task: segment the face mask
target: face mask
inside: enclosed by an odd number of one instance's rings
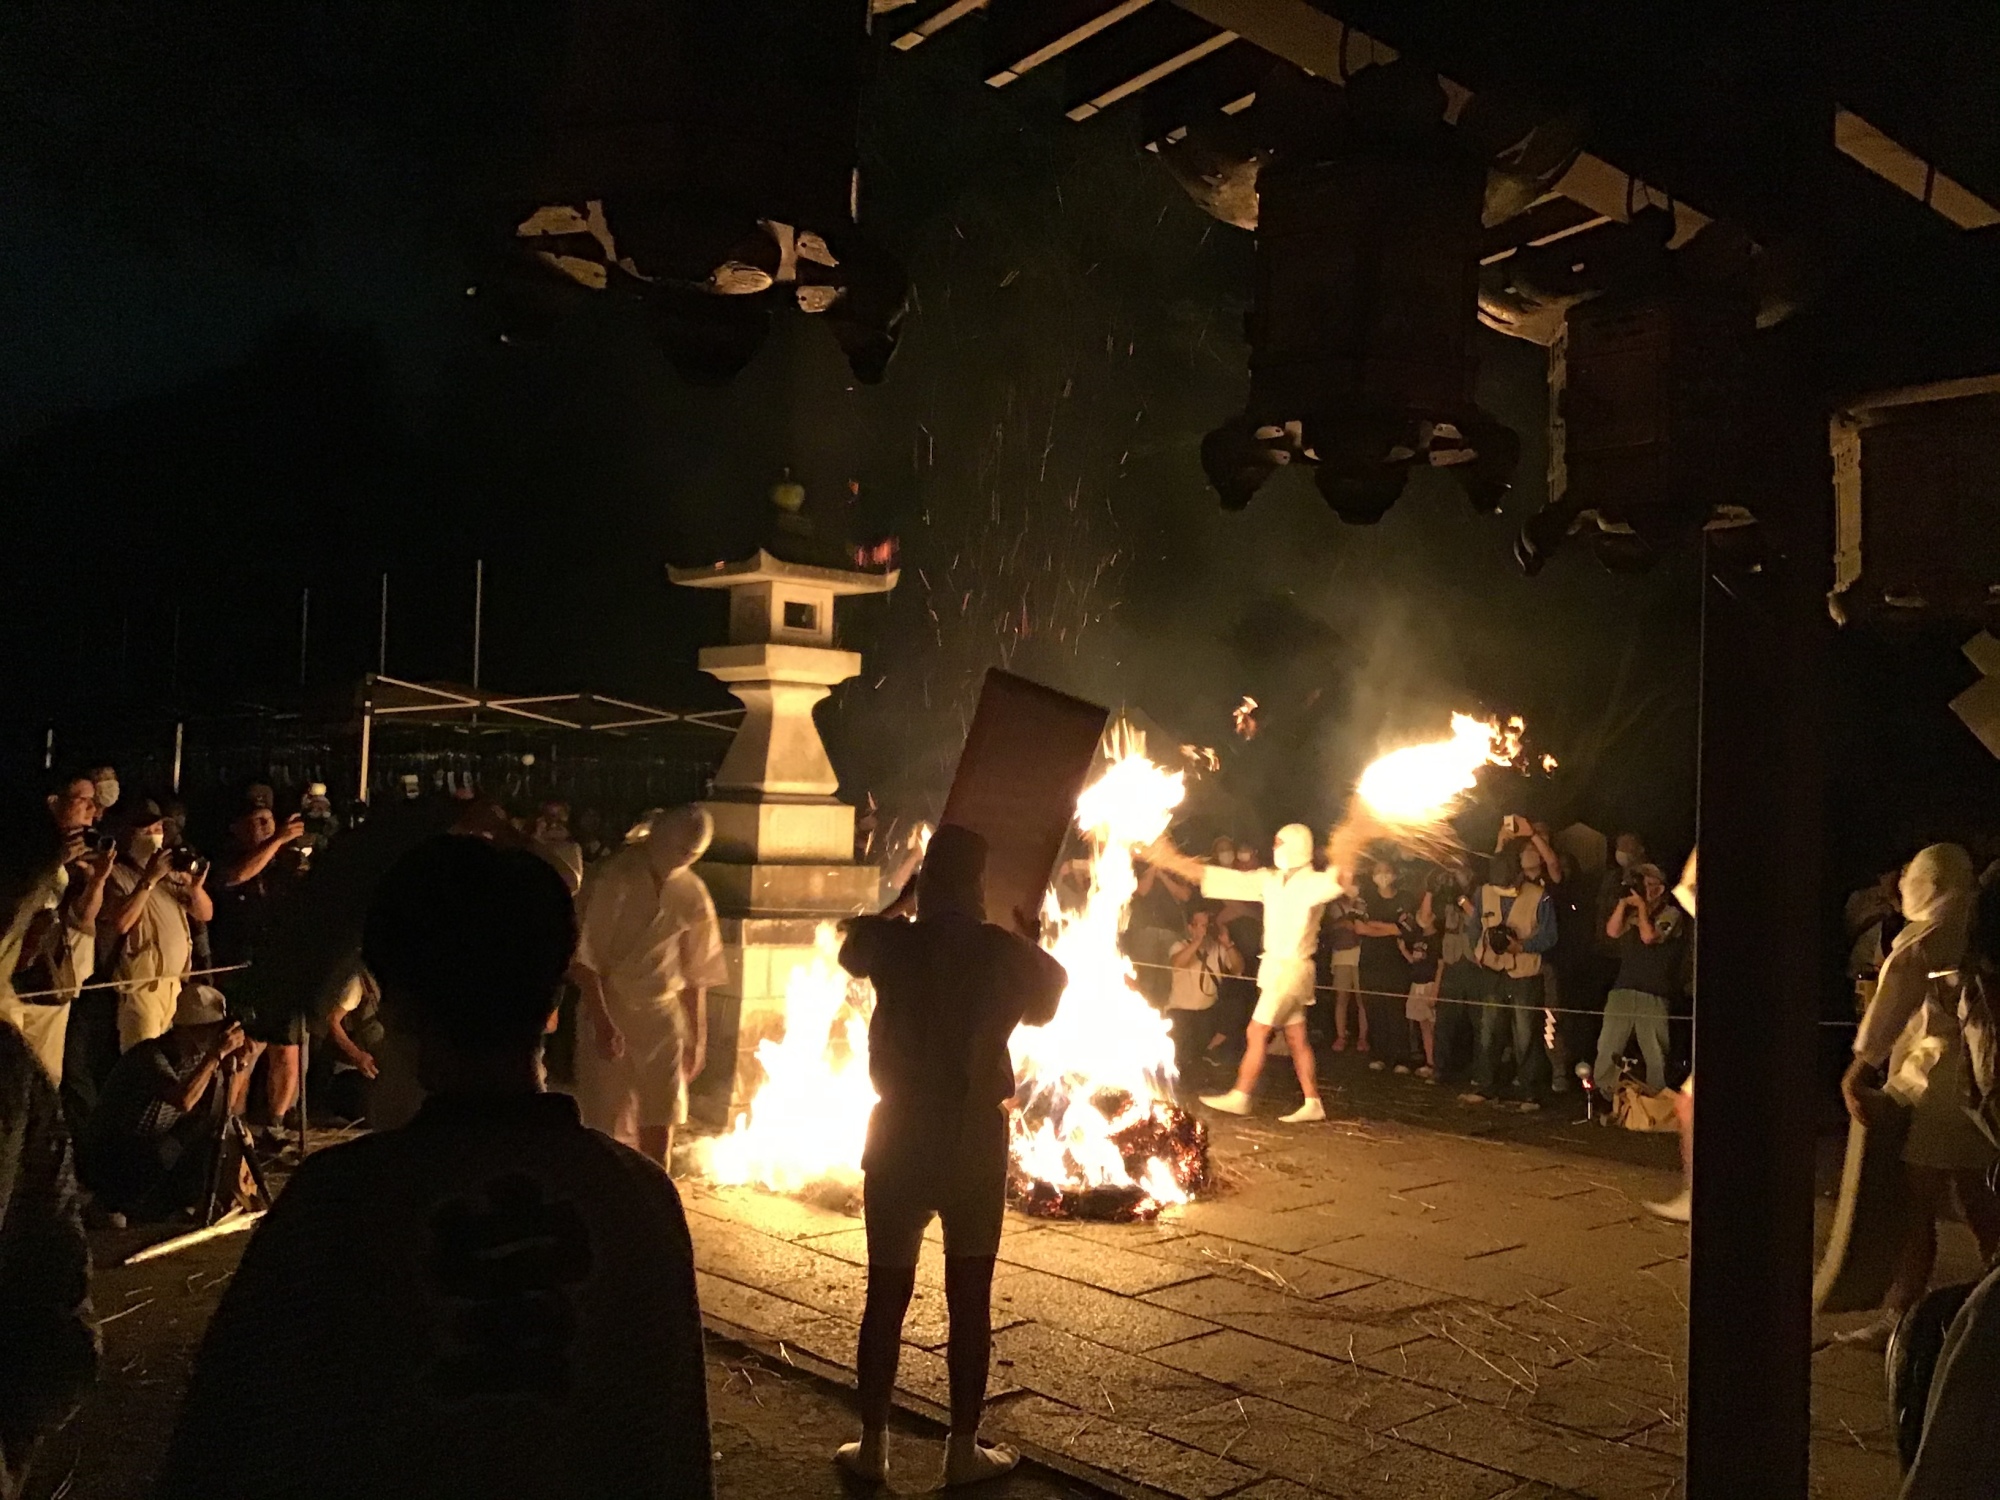
[[[1629,851],[1619,850],[1615,855],[1615,862],[1620,869],[1628,869],[1633,862],[1633,856]]]
[[[108,809],[116,804],[119,799],[121,788],[117,779],[108,778],[95,782],[94,793],[97,804],[101,809]]]
[[[161,833],[146,831],[133,834],[129,846],[129,854],[135,862],[145,864],[162,848],[163,840]]]

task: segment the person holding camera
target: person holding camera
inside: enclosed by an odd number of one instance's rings
[[[47,796],[48,824],[37,818],[29,840],[35,847],[24,852],[26,883],[0,939],[0,1020],[15,1025],[53,1081],[60,1086],[71,1006],[95,961],[95,927],[115,857],[108,838],[97,832],[98,810],[92,780],[82,775],[64,778]]]
[[[173,1024],[176,1003],[192,967],[193,939],[190,921],[211,921],[215,910],[206,888],[207,867],[166,847],[163,810],[152,800],[140,796],[120,803],[108,818],[118,841],[118,857],[99,916],[97,938],[98,969],[117,984],[117,1040],[121,1055],[140,1043],[165,1034]]]
[[[267,938],[283,903],[289,898],[302,873],[302,842],[307,832],[304,818],[295,814],[279,824],[269,804],[249,800],[229,826],[230,846],[219,861],[210,936],[211,953],[218,968],[248,970]],[[300,1019],[295,1006],[285,1005],[282,1014],[271,1014],[273,1007],[244,1003],[251,995],[243,972],[219,975],[220,986],[240,1009],[250,1043],[244,1067],[235,1085],[233,1105],[240,1112],[246,1105],[251,1073],[260,1057],[264,1057],[268,1145],[285,1140],[284,1120],[299,1094]]]
[[[1627,870],[1627,889],[1606,920],[1606,937],[1619,945],[1620,968],[1608,997],[1597,1048],[1594,1076],[1601,1090],[1616,1085],[1618,1055],[1636,1038],[1645,1064],[1647,1081],[1655,1088],[1664,1088],[1670,1000],[1685,986],[1687,941],[1683,912],[1670,900],[1663,873],[1655,864],[1642,863]]]
[[[1502,1055],[1511,1044],[1515,1070],[1511,1095],[1525,1110],[1538,1107],[1537,1093],[1546,1083],[1547,1055],[1543,1040],[1543,961],[1557,939],[1557,921],[1553,899],[1544,886],[1523,876],[1520,854],[1510,847],[1492,857],[1488,879],[1465,903],[1465,910],[1478,922],[1479,934],[1474,952],[1483,987],[1470,1092],[1462,1097],[1466,1103],[1484,1103],[1498,1091]]]
[[[130,1047],[106,1081],[81,1146],[82,1177],[102,1209],[138,1220],[163,1219],[177,1210],[193,1210],[205,1193],[230,1076],[248,1043],[240,1026],[228,1019],[220,991],[192,983],[180,991],[169,1031]]]

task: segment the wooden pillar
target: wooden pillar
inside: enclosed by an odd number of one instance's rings
[[[1821,675],[1830,623],[1824,605],[1830,554],[1821,543],[1830,502],[1823,419],[1801,402],[1784,418],[1753,504],[1765,523],[1770,559],[1758,573],[1728,564],[1714,543],[1705,544],[1699,806],[1695,1120],[1686,1475],[1689,1500],[1804,1500],[1808,1493],[1812,1249],[1821,930]]]

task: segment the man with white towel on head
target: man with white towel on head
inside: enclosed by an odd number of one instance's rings
[[[1286,1123],[1312,1123],[1327,1118],[1317,1089],[1316,1062],[1307,1031],[1307,1011],[1314,1001],[1318,931],[1322,909],[1346,890],[1335,871],[1313,869],[1313,835],[1306,825],[1294,823],[1279,829],[1274,842],[1273,867],[1247,870],[1227,869],[1182,856],[1163,842],[1143,857],[1199,883],[1202,897],[1262,904],[1265,940],[1257,975],[1259,998],[1247,1031],[1246,1047],[1234,1087],[1224,1094],[1201,1097],[1201,1103],[1219,1111],[1242,1116],[1251,1113],[1255,1086],[1264,1064],[1273,1031],[1282,1030],[1304,1098],[1298,1109],[1280,1118]]]

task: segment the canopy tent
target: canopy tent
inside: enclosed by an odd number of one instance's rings
[[[723,734],[731,734],[744,713],[742,707],[682,712],[591,693],[515,695],[449,682],[418,683],[370,672],[360,688],[360,752],[357,785],[357,800],[367,802],[378,722],[458,729],[467,733],[501,733],[524,730],[547,729],[618,738],[683,727]]]

